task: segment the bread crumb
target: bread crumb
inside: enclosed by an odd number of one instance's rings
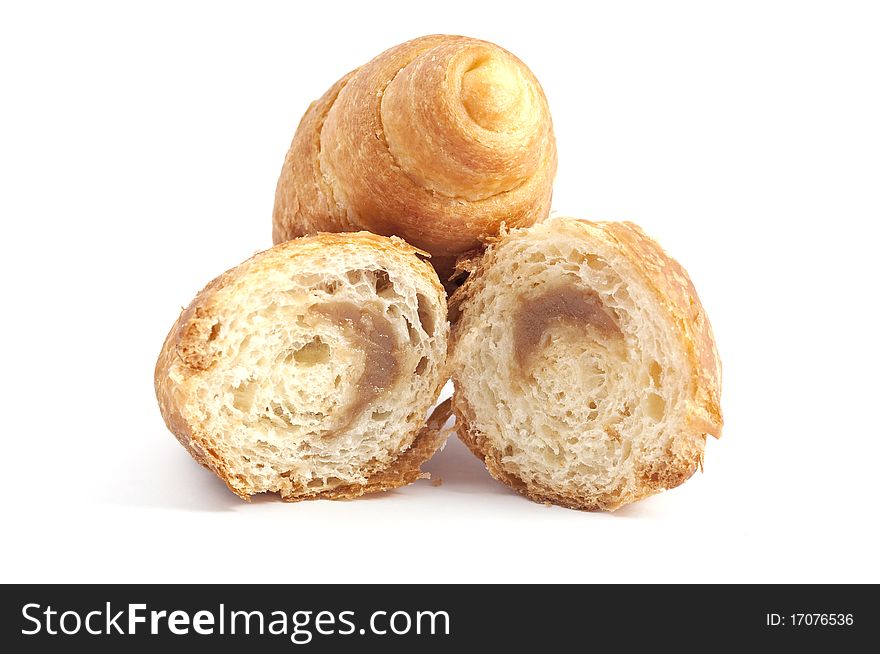
[[[431,485],[435,487],[440,487],[443,483],[443,481],[441,477],[433,477],[431,480]]]

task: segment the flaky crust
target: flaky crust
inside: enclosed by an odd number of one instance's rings
[[[419,433],[410,448],[402,454],[387,468],[371,476],[365,484],[337,487],[318,496],[299,498],[285,498],[291,501],[321,497],[327,499],[352,499],[364,494],[383,491],[407,485],[419,479],[430,479],[430,473],[420,471],[420,466],[432,457],[436,451],[444,445],[450,432],[444,429],[444,425],[452,414],[450,397],[435,408],[424,427]]]
[[[260,253],[214,279],[199,292],[187,308],[182,311],[166,337],[154,371],[155,392],[163,419],[171,432],[196,461],[216,474],[233,492],[246,501],[250,501],[250,493],[243,491],[244,481],[231,470],[213,447],[209,436],[200,424],[188,421],[181,410],[189,400],[180,390],[182,385],[174,382],[168,374],[174,365],[187,376],[207,370],[213,365],[218,354],[212,346],[214,328],[218,311],[216,292],[233,283],[246,272],[250,275],[271,271],[281,258],[288,259],[292,256],[309,257],[335,245],[351,244],[410,255],[427,255],[398,238],[390,239],[366,232],[338,234],[321,233],[314,236],[287,242]],[[345,499],[406,485],[427,474],[420,471],[421,464],[428,460],[445,441],[448,434],[441,429],[446,418],[436,422],[444,411],[448,411],[448,404],[445,409],[438,408],[425,427],[415,434],[411,445],[386,468],[372,474],[365,483],[341,486],[319,493],[294,489],[282,497],[289,502],[306,499]],[[435,273],[427,263],[417,261],[412,270],[431,283],[438,295],[445,293]]]
[[[720,438],[723,422],[720,403],[721,365],[710,323],[687,272],[638,226],[630,222],[594,222],[560,217],[560,224],[570,231],[572,238],[588,238],[609,245],[630,263],[672,319],[692,371],[685,428],[695,439],[683,439],[684,443],[704,442],[705,434]],[[703,447],[687,446],[668,451],[660,462],[637,472],[638,486],[629,494],[609,493],[597,497],[577,494],[574,489],[551,489],[532,482],[528,483],[508,471],[502,463],[502,455],[485,436],[468,423],[467,416],[475,413],[466,407],[462,393],[455,392],[452,405],[458,436],[473,453],[484,462],[492,476],[535,502],[556,504],[585,511],[613,510],[625,504],[683,484],[702,465]],[[484,270],[492,264],[494,245],[506,237],[503,233],[499,238],[492,240],[485,251],[470,253],[459,261],[457,270],[468,278],[448,300],[451,321],[450,352],[454,352],[458,344],[457,320],[465,311]],[[459,383],[452,369],[452,377],[457,389]]]
[[[341,79],[308,109],[294,136],[277,185],[273,218],[273,238],[276,243],[319,231],[350,231],[364,229],[381,234],[398,236],[432,254],[432,263],[445,281],[457,255],[478,245],[482,237],[497,234],[502,220],[510,227],[530,225],[548,214],[557,157],[549,109],[541,87],[529,69],[507,51],[491,43],[460,36],[433,35],[420,38],[395,46]]]

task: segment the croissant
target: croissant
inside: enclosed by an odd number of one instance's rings
[[[548,214],[556,162],[556,149],[549,109],[542,88],[530,70],[513,55],[495,44],[459,36],[436,35],[419,38],[393,47],[338,81],[305,113],[294,136],[277,185],[273,218],[274,243],[321,231],[336,232],[362,230],[400,237],[433,255],[431,260],[445,281],[458,255],[477,246],[482,236],[497,234],[501,221],[512,227],[530,225]]]
[[[702,465],[706,435],[720,436],[722,424],[720,404],[720,363],[710,325],[687,273],[636,225],[560,218],[505,234],[489,246],[481,258],[463,261],[471,274],[449,300],[453,324],[450,346],[450,364],[455,388],[453,403],[459,437],[484,461],[491,475],[532,499],[584,510],[610,510],[683,483]]]
[[[419,252],[402,241],[365,233],[325,235],[293,240],[261,253],[211,281],[180,315],[164,343],[155,371],[156,395],[167,426],[195,459],[218,475],[233,492],[246,499],[255,493],[276,492],[286,500],[351,497],[408,484],[421,476],[419,468],[446,439],[436,424],[424,426],[424,418],[447,378],[445,365],[448,330],[445,293],[432,267],[416,256]]]

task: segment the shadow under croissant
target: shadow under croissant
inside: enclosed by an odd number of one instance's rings
[[[245,503],[233,494],[220,479],[193,460],[175,443],[169,443],[168,447],[157,448],[149,458],[141,457],[131,464],[124,480],[119,483],[114,496],[114,502],[132,506],[211,512],[232,511]],[[253,500],[261,502],[261,497]]]
[[[219,478],[198,464],[172,443],[153,452],[151,458],[138,458],[115,490],[114,502],[132,506],[214,512],[247,508],[247,504],[233,494]],[[431,473],[432,480],[416,482],[427,492],[437,491],[474,494],[517,495],[514,491],[493,479],[482,464],[453,434],[449,438],[443,450],[437,452],[433,458],[422,466],[423,470]],[[355,502],[386,499],[400,496],[394,490],[369,494],[349,501]],[[251,503],[283,503],[275,493],[263,493],[252,496]],[[435,488],[430,485],[437,479],[441,480],[440,488]]]
[[[438,452],[427,462],[422,466],[423,470],[430,473],[432,482],[439,480],[441,484],[440,488],[446,492],[496,494],[505,495],[517,495],[513,490],[491,477],[484,464],[468,450],[466,446],[454,434],[449,437],[443,450]]]
[[[221,512],[247,509],[247,504],[231,492],[221,480],[174,447],[157,450],[156,458],[149,460],[139,459],[135,467],[115,490],[114,502],[132,506],[173,509],[188,511]],[[517,498],[527,505],[536,506],[506,485],[492,478],[481,461],[453,434],[449,438],[444,448],[422,466],[423,471],[431,473],[431,480],[415,482],[422,493],[440,492],[477,495],[505,495]],[[601,512],[581,515],[597,515],[619,518],[649,518],[655,513],[649,506],[654,498],[648,498],[639,502],[625,506],[612,513]],[[369,494],[345,502],[365,502],[400,497],[398,488],[389,491]],[[275,493],[262,493],[252,497],[252,504],[272,503],[285,504]],[[439,479],[441,483],[436,488],[431,485]]]

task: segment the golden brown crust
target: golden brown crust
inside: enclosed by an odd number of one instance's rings
[[[533,482],[528,483],[510,472],[502,463],[502,455],[486,437],[473,428],[468,422],[466,416],[470,412],[463,409],[464,399],[457,393],[453,398],[452,410],[456,420],[455,426],[457,435],[473,454],[483,461],[491,475],[497,480],[507,485],[530,500],[540,503],[551,503],[568,508],[587,511],[614,510],[626,502],[619,493],[610,493],[598,496],[581,496],[575,493],[569,494],[562,493]]]
[[[187,308],[183,309],[166,337],[154,371],[155,392],[163,419],[171,432],[196,461],[216,474],[238,497],[250,501],[250,494],[244,480],[235,475],[213,446],[211,438],[199,425],[183,417],[182,408],[187,402],[181,391],[183,385],[170,376],[172,369],[187,377],[209,369],[219,354],[213,346],[217,333],[221,308],[217,305],[216,294],[222,289],[237,282],[246,271],[250,274],[259,274],[260,270],[270,271],[280,258],[306,257],[330,247],[354,244],[407,255],[429,255],[397,238],[388,238],[365,232],[337,234],[324,233],[283,243],[260,253],[214,279],[199,292]],[[285,495],[284,500],[328,498],[347,498],[409,484],[419,477],[419,466],[430,458],[446,437],[432,421],[415,436],[411,446],[386,468],[372,473],[365,484],[340,487],[317,493],[303,488],[300,496],[293,495],[295,488]],[[420,261],[413,268],[433,285],[439,295],[444,291],[435,273],[426,262]]]
[[[669,447],[662,458],[636,470],[637,488],[625,495],[619,490],[597,496],[587,496],[546,488],[533,481],[527,482],[512,474],[502,463],[502,456],[489,440],[468,422],[467,416],[475,414],[466,405],[453,369],[453,381],[456,386],[452,407],[458,436],[485,465],[492,476],[535,502],[547,502],[585,511],[613,510],[622,505],[680,485],[702,467],[704,441],[706,434],[720,438],[723,421],[720,404],[721,366],[710,324],[694,287],[686,271],[637,225],[629,222],[592,222],[584,220],[560,218],[560,225],[570,230],[572,238],[583,238],[585,230],[590,237],[610,245],[630,263],[673,320],[692,371],[686,425],[689,438],[680,439],[677,449]],[[506,238],[506,231],[480,254],[470,253],[457,266],[469,276],[448,300],[451,323],[450,352],[455,350],[459,336],[458,319],[475,293],[481,276],[494,261],[494,244]]]
[[[303,499],[352,499],[368,493],[378,492],[400,487],[410,484],[421,478],[430,478],[430,474],[422,472],[420,468],[421,464],[429,460],[440,447],[445,443],[449,433],[442,428],[451,415],[451,397],[436,407],[427,422],[410,447],[385,469],[375,473],[369,477],[365,484],[340,486],[316,495],[301,497],[285,497],[289,501],[297,501]]]
[[[301,121],[285,158],[283,170],[292,172],[301,183],[283,185],[280,179],[276,188],[275,211],[277,215],[296,216],[298,221],[273,220],[273,242],[277,244],[302,236],[323,232],[343,232],[358,231],[357,227],[349,221],[344,212],[339,211],[329,186],[324,179],[320,169],[320,133],[327,115],[340,91],[355,71],[338,80],[321,98],[311,104]]]
[[[541,87],[529,69],[511,54],[494,44],[459,36],[433,35],[406,42],[385,52],[336,83],[321,99],[311,105],[297,129],[278,182],[273,220],[274,242],[320,231],[367,229],[375,233],[399,236],[432,254],[432,263],[446,279],[457,255],[478,245],[483,237],[496,234],[502,221],[512,227],[528,225],[547,216],[556,166],[556,150],[549,110]]]
[[[721,364],[710,323],[689,275],[679,263],[665,253],[658,243],[645,234],[639,226],[630,222],[609,222],[598,224],[619,249],[642,274],[644,279],[674,318],[681,331],[681,338],[694,374],[691,389],[692,402],[690,406],[693,429],[720,438],[723,421],[720,404],[721,380]]]
[[[470,449],[473,454],[482,460],[493,477],[535,502],[556,504],[568,508],[586,511],[612,511],[625,504],[680,485],[690,478],[702,464],[702,451],[689,456],[671,452],[654,468],[644,470],[639,477],[641,487],[637,495],[625,496],[619,491],[595,496],[583,496],[576,493],[562,493],[533,482],[527,483],[507,470],[502,464],[500,452],[482,435],[468,424],[464,411],[456,406],[463,400],[457,396],[452,407],[456,420],[456,432],[460,440]]]

